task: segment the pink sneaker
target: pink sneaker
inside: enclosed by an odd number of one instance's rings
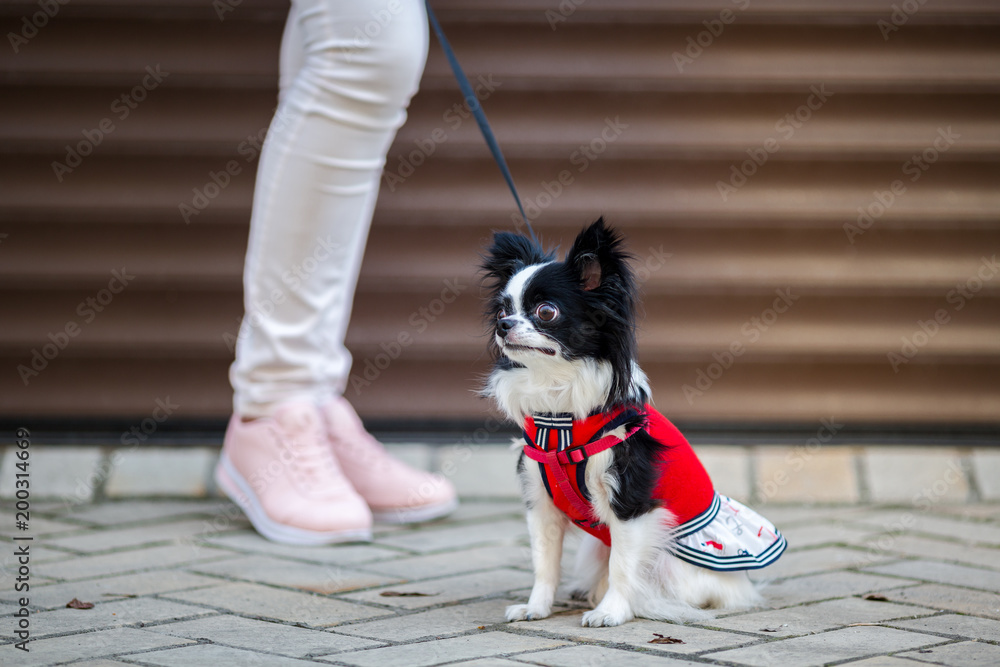
[[[335,454],[346,476],[371,509],[375,521],[387,523],[407,523],[425,521],[446,516],[457,508],[458,502],[454,486],[444,476],[417,470],[392,457],[379,442],[365,430],[361,421],[348,401],[338,396],[325,404],[322,409],[327,420],[327,432]]]
[[[371,540],[372,515],[366,503],[353,488],[330,451],[319,410],[310,403],[291,403],[280,407],[272,417],[243,422],[237,414],[233,416],[228,426],[221,456],[215,471],[216,482],[226,495],[241,507],[257,531],[269,540],[286,544],[316,545],[345,541]]]

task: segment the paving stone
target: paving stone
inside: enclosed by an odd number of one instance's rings
[[[563,641],[501,632],[485,632],[483,633],[440,640],[339,654],[329,660],[359,667],[423,667],[447,662],[533,651],[565,645]]]
[[[288,545],[272,542],[251,531],[242,531],[233,533],[222,534],[205,539],[206,544],[247,553],[258,553],[304,561],[326,564],[348,565],[373,562],[390,558],[398,558],[401,554],[399,550],[381,548],[375,545],[343,544],[324,546],[308,546]]]
[[[74,555],[66,552],[47,548],[41,546],[36,542],[32,542],[29,548],[30,552],[30,561],[32,565],[62,560],[73,557]],[[4,549],[0,554],[0,576],[15,572],[20,564],[14,548],[8,549]],[[34,574],[32,580],[34,582]],[[0,591],[1,596],[3,591]]]
[[[700,665],[705,663],[697,663],[679,658],[672,658],[661,655],[651,655],[598,646],[573,646],[553,650],[516,656],[518,660],[550,667],[675,667]]]
[[[524,662],[501,658],[485,658],[468,661],[464,661],[455,663],[449,663],[449,667],[524,667]]]
[[[446,577],[407,584],[393,585],[377,589],[342,596],[343,599],[362,601],[406,609],[415,609],[513,591],[530,587],[533,582],[533,575],[527,572],[499,568],[484,572]],[[386,591],[409,593],[426,593],[427,597],[394,596],[390,597],[380,595]]]
[[[448,517],[447,522],[452,523],[474,520],[480,520],[486,517],[492,517],[503,516],[507,518],[523,519],[525,515],[525,509],[523,503],[519,500],[501,500],[485,501],[473,499],[463,499],[455,512]]]
[[[972,453],[972,459],[981,498],[985,500],[1000,500],[1000,452],[995,449],[989,449],[975,448]]]
[[[385,561],[365,566],[365,570],[380,573],[405,579],[418,579],[439,576],[441,572],[447,571],[452,574],[457,574],[499,567],[518,567],[532,570],[530,548],[526,546],[491,546],[481,547],[425,556],[417,556]]]
[[[984,567],[1000,567],[1000,550],[994,547],[978,547],[951,539],[947,540],[907,535],[884,534],[873,538],[865,545],[873,552],[895,553],[947,561],[957,561]]]
[[[985,617],[1000,620],[1000,595],[990,593],[935,584],[926,584],[887,591],[883,593],[890,600],[932,608]]]
[[[516,478],[516,463],[520,452],[511,449],[506,445],[477,446],[473,452],[467,447],[447,447],[439,452],[440,467],[454,484],[461,498],[481,498],[520,499],[520,493]]]
[[[93,553],[162,542],[188,542],[197,535],[216,532],[215,528],[205,519],[192,519],[171,523],[161,523],[149,525],[97,531],[89,530],[79,534],[45,538],[45,544],[61,547],[81,552]],[[233,523],[231,530],[244,529],[249,522],[243,520]]]
[[[105,487],[105,494],[110,498],[137,496],[161,496],[203,497],[207,494],[209,476],[219,456],[218,447],[195,447],[173,448],[144,446],[140,448],[116,449],[110,456],[111,464]]]
[[[401,532],[378,540],[380,544],[412,550],[421,553],[456,549],[487,544],[508,544],[528,541],[526,521],[522,519],[510,519],[487,523]]]
[[[64,608],[58,609],[31,614],[31,628],[33,637],[43,637],[49,635],[108,628],[114,626],[123,626],[190,617],[201,616],[215,612],[199,607],[162,600],[146,598],[139,598],[103,602],[99,600],[82,600],[96,604],[92,609],[83,610]]]
[[[210,560],[234,556],[231,552],[194,545],[169,545],[137,549],[93,556],[75,557],[66,561],[41,564],[33,569],[40,575],[58,579],[72,580],[144,570],[159,569],[192,563],[198,561]]]
[[[387,451],[394,457],[419,470],[428,471],[432,471],[434,454],[434,448],[427,444],[423,443],[386,443],[385,446]]]
[[[196,572],[229,578],[298,589],[321,594],[328,594],[393,583],[401,581],[398,577],[389,577],[352,570],[332,565],[306,564],[263,555],[255,555],[230,559],[219,562],[195,565],[190,568]]]
[[[453,605],[433,610],[387,618],[337,628],[338,633],[374,638],[394,642],[406,642],[426,637],[451,635],[474,630],[482,626],[488,626],[506,622],[505,617],[505,609],[514,600],[492,599],[487,601],[462,605]]]
[[[896,578],[846,571],[835,571],[826,573],[783,579],[767,584],[761,591],[768,607],[779,608],[810,602],[855,595],[875,591],[880,591],[918,583],[902,581]]]
[[[756,475],[753,492],[758,499],[757,504],[762,511],[767,504],[777,502],[799,502],[812,503],[835,502],[857,502],[859,498],[859,486],[855,476],[854,448],[837,446],[827,447],[811,452],[803,446],[791,447],[755,447]]]
[[[138,653],[150,650],[191,644],[190,640],[166,636],[148,631],[128,628],[91,632],[31,641],[28,645],[29,652],[16,651],[12,664],[22,667],[41,667],[69,661],[106,656]],[[4,645],[0,650],[6,657],[7,651],[16,650]]]
[[[750,475],[750,459],[747,447],[719,445],[700,445],[693,448],[695,452],[709,474],[715,488],[725,495],[744,503],[748,502],[751,496]]]
[[[705,622],[698,625],[755,634],[771,638],[779,638],[814,633],[858,622],[871,623],[894,619],[930,615],[932,611],[921,607],[873,601],[850,597],[791,608],[735,615]]]
[[[760,645],[720,652],[707,653],[704,657],[716,660],[751,666],[768,667],[775,665],[795,665],[799,667],[807,667],[875,655],[934,645],[946,640],[936,637],[882,627],[851,627],[818,634],[775,641]]]
[[[923,560],[906,560],[871,568],[868,571],[939,583],[979,589],[995,592],[1000,592],[1000,572],[954,564]]]
[[[835,522],[822,522],[813,524],[792,526],[779,529],[786,538],[789,544],[797,549],[825,545],[845,544],[864,545],[873,538],[873,531],[869,528],[848,526]]]
[[[865,567],[892,559],[891,556],[841,547],[824,547],[816,549],[798,550],[791,547],[775,564],[751,573],[751,577],[756,580],[795,576],[810,573],[841,569]]]
[[[896,627],[926,633],[989,641],[1000,642],[1000,622],[971,616],[951,614],[901,621],[894,621],[886,624]]]
[[[862,464],[866,470],[868,486],[871,499],[876,502],[947,502],[964,501],[968,497],[969,487],[959,451],[953,448],[911,448],[870,446],[865,448],[862,458]]]
[[[837,506],[829,507],[800,504],[779,504],[771,503],[766,505],[765,516],[782,530],[789,526],[802,525],[811,525],[819,521],[843,521],[859,516],[864,516],[866,512],[870,512],[872,508],[865,506],[854,507],[848,506]]]
[[[570,641],[599,642],[612,642],[616,644],[627,644],[646,651],[682,654],[690,654],[754,644],[762,640],[749,636],[691,626],[644,619],[636,619],[616,628],[594,628],[580,626],[584,609],[561,612],[540,621],[517,623],[514,627],[527,629],[534,633],[540,632]],[[650,640],[655,639],[657,634],[682,640],[684,644],[649,644]]]
[[[47,498],[69,498],[71,502],[91,502],[95,489],[103,482],[105,477],[100,465],[104,455],[99,448],[85,447],[32,445],[30,451],[29,466],[32,500]],[[14,495],[16,454],[17,448],[6,448],[0,468],[0,496],[11,499]]]
[[[315,662],[282,656],[255,652],[223,646],[206,644],[194,645],[145,653],[134,658],[143,664],[164,667],[253,667],[257,666],[296,667],[311,665],[315,667]]]
[[[219,580],[178,570],[166,570],[73,582],[40,586],[32,579],[30,593],[30,603],[33,608],[46,609],[56,609],[65,607],[66,603],[75,598],[87,601],[97,602],[151,594],[217,585]],[[0,593],[0,599],[12,601],[24,595],[6,587]]]
[[[961,504],[943,505],[934,505],[927,509],[933,514],[973,521],[989,521],[995,523],[1000,523],[1000,506],[994,503],[984,503],[971,505],[962,503]]]
[[[115,660],[103,659],[99,659],[95,660],[89,660],[81,662],[76,662],[72,663],[73,667],[127,667],[134,666],[134,663],[126,663]]]
[[[926,663],[916,661],[903,658],[887,656],[879,656],[849,663],[851,667],[923,667]]]
[[[73,507],[63,515],[64,518],[80,520],[101,525],[110,525],[134,523],[145,523],[170,517],[209,516],[239,517],[243,515],[230,501],[214,500],[193,501],[189,500],[155,500],[137,501],[131,500],[106,502],[93,505],[82,505]]]
[[[924,651],[901,653],[901,657],[911,658],[926,663],[931,663],[948,667],[991,667],[1000,664],[1000,646],[979,642],[968,641],[922,650]]]
[[[81,525],[43,517],[36,511],[31,511],[29,518],[29,528],[26,532],[18,530],[15,525],[15,511],[2,510],[0,514],[0,536],[28,535],[36,538],[63,533],[64,532],[80,530]]]
[[[364,606],[347,601],[310,594],[283,590],[256,584],[244,583],[230,583],[214,587],[182,592],[165,594],[163,597],[207,606],[259,619],[281,621],[315,627],[327,627],[345,622],[391,615],[390,611]]]
[[[155,626],[147,629],[151,631],[192,639],[211,638],[211,642],[238,648],[278,654],[291,657],[304,658],[384,645],[382,642],[291,626],[230,615],[219,615],[210,617]]]
[[[926,534],[933,537],[944,538],[952,538],[962,543],[969,543],[990,546],[1000,546],[1000,524],[984,522],[960,521],[950,518],[938,516],[917,510],[882,510],[857,519],[858,524],[877,527],[890,534]]]

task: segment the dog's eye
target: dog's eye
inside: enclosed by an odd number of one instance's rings
[[[547,302],[539,305],[535,310],[535,314],[538,319],[544,322],[551,322],[558,316],[559,312],[555,306]]]
[[[498,311],[497,316],[498,321],[507,317],[507,313],[505,309],[502,308]]]

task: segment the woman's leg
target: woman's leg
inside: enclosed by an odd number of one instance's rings
[[[322,402],[343,392],[352,360],[344,344],[353,296],[386,154],[419,81],[427,51],[427,29],[424,5],[420,0],[295,0],[282,45],[282,97],[263,148],[255,191],[244,280],[246,311],[231,372],[235,413],[248,418],[268,415],[278,404],[291,400]]]
[[[242,507],[260,533],[273,540],[296,544],[315,544],[370,537],[373,508],[381,518],[399,521],[424,520],[450,511],[456,505],[454,488],[444,480],[407,467],[390,456],[365,431],[341,397],[352,361],[344,342],[358,274],[386,154],[419,81],[427,49],[427,20],[421,0],[294,0],[281,49],[281,98],[265,142],[258,170],[244,278],[246,310],[230,375],[234,390],[234,410],[215,477],[221,489]],[[359,442],[348,451],[334,445],[345,438]]]

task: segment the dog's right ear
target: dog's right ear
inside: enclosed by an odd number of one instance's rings
[[[535,242],[523,235],[509,232],[495,232],[492,244],[483,257],[482,268],[491,291],[496,291],[506,284],[515,273],[528,266],[555,261],[554,253],[547,253]]]

